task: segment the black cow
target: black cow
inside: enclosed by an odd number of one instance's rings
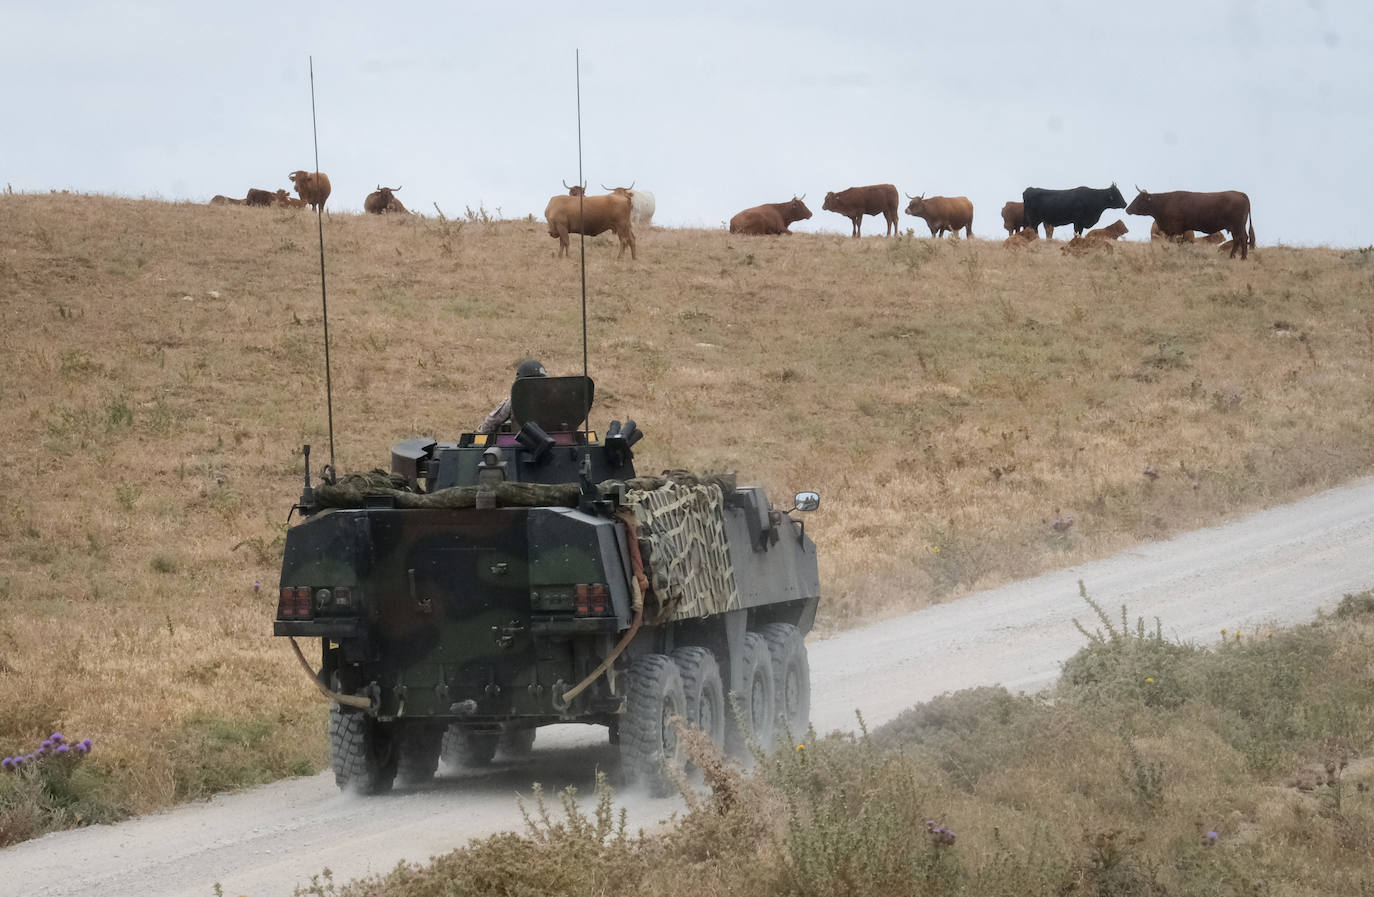
[[[1052,236],[1053,227],[1072,223],[1075,235],[1080,235],[1084,229],[1094,227],[1106,209],[1113,208],[1125,209],[1126,202],[1114,182],[1108,189],[1090,188],[1084,186],[1063,190],[1052,190],[1032,187],[1023,190],[1024,216],[1024,225],[1032,229],[1041,224],[1045,226],[1047,239]]]

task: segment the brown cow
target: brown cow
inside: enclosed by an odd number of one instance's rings
[[[287,208],[304,208],[307,204],[301,200],[289,195],[285,189],[278,189],[275,194],[272,205]]]
[[[223,195],[215,195],[208,203],[212,205],[243,205],[245,200],[227,197]]]
[[[624,193],[613,193],[605,196],[559,195],[551,198],[545,210],[549,236],[559,238],[559,255],[567,255],[569,251],[569,234],[574,233],[595,236],[609,230],[614,232],[620,240],[620,251],[617,257],[622,257],[626,246],[630,247],[632,259],[637,258],[634,234],[631,225],[632,199]]]
[[[1226,238],[1222,232],[1214,232],[1197,238],[1197,242],[1208,244],[1221,244]]]
[[[1021,232],[1024,227],[1024,203],[1010,201],[1004,204],[1001,213],[1004,226],[1010,236]]]
[[[364,207],[365,212],[378,215],[387,213],[408,214],[408,211],[398,199],[394,197],[393,193],[402,189],[401,187],[389,188],[378,185],[376,191],[371,193],[365,198]]]
[[[1005,239],[1002,245],[1006,248],[1017,249],[1027,246],[1038,239],[1038,231],[1034,228],[1025,227]]]
[[[947,231],[957,237],[959,229],[964,228],[966,237],[971,237],[971,226],[973,215],[973,205],[967,197],[950,197],[936,196],[925,198],[923,193],[921,197],[912,197],[907,193],[910,202],[906,210],[906,214],[924,219],[929,227],[932,237],[940,237]]]
[[[1128,229],[1123,220],[1119,219],[1117,221],[1106,227],[1090,230],[1086,235],[1087,238],[1098,238],[1106,240],[1116,240],[1128,233]]]
[[[899,231],[898,206],[899,199],[896,187],[890,183],[849,188],[839,192],[828,192],[823,204],[823,210],[839,213],[850,219],[852,224],[852,237],[860,237],[861,221],[864,215],[883,215],[887,225],[886,235],[897,235]]]
[[[810,219],[813,215],[803,202],[804,195],[783,203],[769,203],[747,209],[733,216],[730,221],[729,230],[731,234],[756,235],[791,235],[790,225],[800,220]]]
[[[581,185],[576,185],[569,187],[564,179],[563,186],[569,190],[569,195],[574,196],[585,195],[585,183]]]
[[[1242,261],[1248,257],[1248,248],[1256,245],[1248,195],[1239,191],[1208,192],[1176,191],[1157,194],[1151,194],[1137,186],[1138,195],[1126,209],[1127,213],[1152,217],[1161,230],[1168,236],[1175,236],[1190,230],[1209,234],[1223,230],[1229,231],[1234,242],[1231,248],[1231,258],[1239,249]]]
[[[1085,252],[1098,251],[1113,252],[1116,244],[1115,239],[1109,236],[1087,234],[1082,236],[1075,235],[1070,241],[1061,247],[1061,252],[1067,254],[1081,254]]]
[[[243,203],[249,206],[268,207],[272,205],[276,198],[276,194],[272,192],[255,188],[250,188]]]
[[[309,205],[312,210],[317,211],[322,210],[332,189],[328,176],[321,172],[307,172],[302,169],[289,174],[289,179],[294,183],[295,188],[301,199]]]
[[[1194,233],[1190,230],[1184,231],[1183,233],[1172,236],[1166,234],[1160,228],[1157,223],[1152,222],[1151,229],[1151,242],[1163,242],[1167,241],[1179,244],[1194,242]]]

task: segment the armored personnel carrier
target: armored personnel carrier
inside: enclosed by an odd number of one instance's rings
[[[531,750],[538,727],[570,721],[604,725],[619,748],[624,777],[663,792],[683,759],[671,718],[677,715],[737,751],[750,734],[766,745],[786,729],[800,735],[809,724],[809,667],[803,637],[812,627],[820,594],[815,546],[791,511],[815,510],[820,496],[800,492],[789,510],[774,509],[759,487],[737,486],[729,477],[636,476],[632,448],[643,435],[634,423],[611,422],[603,437],[580,427],[591,410],[594,385],[587,376],[517,379],[510,394],[517,432],[462,435],[455,444],[415,438],[393,446],[390,471],[346,477],[311,488],[307,454],[306,489],[297,508],[304,519],[287,533],[274,634],[289,637],[307,671],[332,702],[329,728],[333,768],[338,786],[372,794],[433,777],[440,759],[472,765]],[[319,638],[319,672],[305,659],[295,638]],[[738,697],[743,726],[729,710],[728,694]]]

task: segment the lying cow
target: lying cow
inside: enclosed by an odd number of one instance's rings
[[[1025,247],[1038,239],[1038,231],[1034,228],[1026,227],[1012,234],[1005,239],[1003,243],[1004,248],[1017,249]]]
[[[947,231],[956,237],[960,228],[964,228],[966,237],[971,237],[971,225],[973,217],[973,205],[967,197],[950,197],[936,196],[925,198],[923,193],[921,197],[912,197],[907,193],[910,202],[906,210],[906,214],[924,219],[928,225],[932,237],[941,237]]]
[[[371,193],[365,198],[364,211],[370,214],[408,214],[408,210],[404,206],[393,194],[402,187],[390,188],[377,185],[377,190]]]
[[[1106,227],[1094,229],[1085,234],[1087,238],[1099,238],[1114,241],[1128,233],[1128,229],[1123,220],[1119,219],[1117,221]]]
[[[233,198],[222,195],[215,195],[209,202],[210,205],[243,205],[246,200]]]
[[[276,193],[256,188],[250,188],[244,201],[243,204],[248,206],[269,207],[276,201]]]
[[[810,219],[813,215],[803,202],[804,195],[783,203],[769,203],[747,209],[733,216],[729,225],[729,233],[747,235],[791,235],[790,225],[796,221]]]
[[[604,196],[560,195],[551,198],[545,210],[549,236],[559,239],[559,256],[566,256],[569,252],[569,234],[580,233],[586,236],[595,236],[609,230],[614,232],[620,240],[620,258],[628,244],[633,259],[637,258],[635,239],[631,224],[632,200],[626,193],[612,193]]]
[[[275,194],[272,205],[280,207],[297,209],[306,207],[305,202],[297,198],[290,196],[288,192],[284,189],[278,189]]]

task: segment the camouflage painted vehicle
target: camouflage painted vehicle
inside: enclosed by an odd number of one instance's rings
[[[474,766],[531,750],[539,726],[572,721],[605,725],[620,750],[624,777],[662,792],[682,758],[671,716],[679,715],[737,751],[746,739],[728,708],[727,693],[737,694],[746,724],[765,745],[784,730],[805,732],[810,708],[809,666],[803,638],[813,624],[820,592],[815,547],[800,521],[770,505],[762,490],[721,477],[636,477],[631,448],[642,435],[633,422],[612,422],[604,439],[578,428],[590,409],[594,384],[586,377],[518,379],[512,389],[513,417],[523,423],[518,433],[465,434],[454,444],[414,438],[392,447],[392,470],[309,488],[296,507],[305,519],[287,533],[275,635],[321,639],[318,674],[296,649],[316,685],[332,699],[330,734],[333,768],[339,786],[373,794],[431,778],[440,759]],[[813,510],[820,497],[802,492],[790,510]]]

